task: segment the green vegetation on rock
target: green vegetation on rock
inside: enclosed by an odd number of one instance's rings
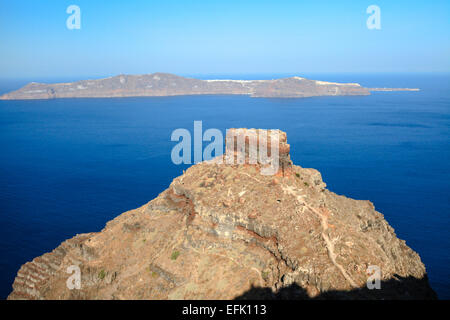
[[[176,251],[172,252],[171,256],[171,260],[176,260],[180,254],[180,253],[179,251]]]

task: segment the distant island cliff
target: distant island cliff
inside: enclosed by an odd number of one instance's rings
[[[212,95],[216,94],[227,95],[231,94],[242,95],[248,95],[252,97],[283,98],[294,98],[303,97],[326,96],[369,95],[371,91],[415,91],[419,89],[399,88],[376,88],[372,89],[363,87],[357,83],[340,83],[312,80],[300,77],[293,77],[270,80],[203,80],[188,78],[166,73],[154,73],[142,75],[124,75],[94,80],[85,80],[74,82],[49,84],[32,82],[17,90],[0,96],[0,100],[42,99],[65,98],[94,98],[167,96],[188,95]]]

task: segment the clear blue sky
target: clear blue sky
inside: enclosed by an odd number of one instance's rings
[[[46,0],[1,0],[0,8],[0,77],[8,77],[109,76],[121,73],[136,74],[160,71],[181,74],[235,74],[325,72],[450,72],[450,1],[381,1],[377,0],[363,1],[242,1],[227,0],[219,1],[180,1],[168,0],[154,1]],[[81,9],[81,30],[66,29],[66,7],[76,3]],[[381,8],[381,30],[369,30],[366,26],[367,15],[366,8],[373,3]]]

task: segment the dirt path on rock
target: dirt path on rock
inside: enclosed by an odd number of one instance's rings
[[[345,270],[336,260],[336,254],[334,249],[334,245],[326,233],[328,229],[328,223],[326,215],[322,214],[316,209],[308,205],[303,199],[304,195],[299,195],[293,187],[289,186],[282,186],[283,191],[294,196],[299,203],[304,205],[308,209],[312,211],[321,221],[322,231],[321,235],[325,242],[329,257],[334,266],[339,270],[345,279],[349,282],[352,287],[358,287],[351,277]]]

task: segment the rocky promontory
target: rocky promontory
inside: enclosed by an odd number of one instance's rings
[[[370,89],[363,87],[357,83],[340,83],[311,80],[300,77],[294,77],[270,80],[203,80],[188,78],[166,73],[154,73],[142,75],[120,75],[108,78],[92,80],[84,80],[75,82],[50,84],[33,82],[15,91],[0,96],[0,100],[41,99],[66,98],[97,98],[166,96],[189,95],[248,95],[252,97],[292,98],[301,97],[355,95],[370,95]],[[392,92],[397,89],[388,89]]]
[[[397,237],[393,229],[370,201],[354,200],[327,190],[320,173],[316,170],[292,164],[285,133],[281,133],[280,148],[280,169],[276,175],[261,175],[261,164],[221,164],[215,161],[203,162],[192,166],[182,175],[174,179],[170,186],[157,197],[139,208],[123,213],[110,222],[99,232],[80,234],[64,242],[54,250],[24,264],[17,273],[9,299],[261,299],[435,299],[436,295],[429,285],[425,268],[418,254]],[[77,266],[81,272],[81,288],[68,289],[67,282],[71,274],[66,271],[72,266]],[[380,288],[369,289],[366,284],[369,277],[368,270],[375,265],[380,271]],[[233,145],[227,149],[236,152]]]

